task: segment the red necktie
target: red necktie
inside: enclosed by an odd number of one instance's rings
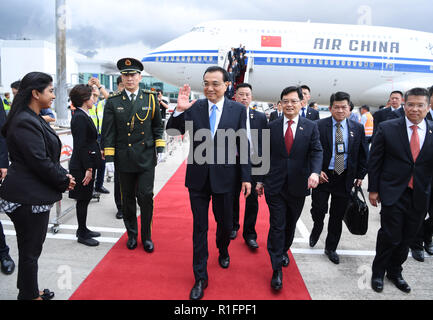
[[[290,156],[290,152],[293,142],[293,133],[291,127],[291,126],[293,122],[292,120],[289,120],[287,129],[285,133],[285,143],[287,152]]]
[[[420,143],[417,128],[418,130],[418,126],[417,125],[413,125],[409,127],[412,129],[412,133],[410,141],[410,147],[414,162],[416,162],[416,160],[420,152]],[[412,176],[409,182],[408,186],[412,189],[413,189],[413,176]]]

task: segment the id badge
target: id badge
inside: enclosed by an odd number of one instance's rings
[[[336,150],[338,154],[341,154],[345,152],[345,147],[344,143],[337,143],[336,146],[337,146],[337,150]]]

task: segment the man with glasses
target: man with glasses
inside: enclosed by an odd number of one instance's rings
[[[293,241],[297,222],[301,214],[305,200],[310,188],[317,188],[319,181],[319,176],[322,165],[322,150],[317,123],[299,115],[301,104],[303,98],[301,88],[292,86],[284,89],[281,94],[281,101],[283,108],[284,116],[268,124],[270,131],[270,155],[271,169],[264,179],[264,184],[257,183],[257,194],[262,195],[264,190],[270,213],[270,224],[267,247],[271,260],[273,272],[271,283],[273,289],[278,290],[282,289],[282,266],[287,267],[289,263],[288,251]]]
[[[381,226],[377,234],[376,253],[372,267],[372,280],[371,284],[374,291],[381,292],[384,285],[383,280],[386,272],[387,277],[401,291],[408,293],[412,290],[402,276],[402,266],[408,257],[409,246],[413,241],[425,218],[431,196],[431,188],[433,173],[433,123],[425,118],[429,109],[428,105],[429,95],[427,90],[423,88],[414,88],[406,92],[405,96],[404,117],[380,123],[371,148],[368,167],[369,183],[368,189],[370,202],[374,207],[381,203]]]
[[[325,215],[328,211],[328,200],[331,195],[331,202],[329,213],[328,232],[325,245],[325,253],[333,263],[339,264],[339,257],[336,251],[341,235],[343,218],[348,202],[351,189],[354,185],[361,186],[363,179],[367,172],[367,147],[364,129],[360,123],[347,119],[350,109],[350,95],[344,92],[338,92],[331,95],[329,108],[331,116],[318,121],[321,142],[323,149],[323,162],[319,186],[312,191],[312,205],[311,212],[314,223],[309,242],[312,248],[318,241],[323,228]]]
[[[251,168],[249,159],[248,140],[246,133],[246,108],[241,104],[223,97],[228,85],[228,74],[226,70],[217,66],[211,66],[205,72],[203,78],[204,94],[207,98],[190,102],[189,98],[191,90],[188,84],[179,89],[177,108],[167,122],[167,135],[180,135],[189,130],[190,140],[193,145],[191,150],[194,156],[190,154],[187,168],[185,184],[189,191],[190,203],[193,216],[193,267],[195,283],[190,293],[190,299],[195,300],[201,299],[208,284],[207,262],[208,258],[208,243],[207,239],[208,223],[208,208],[211,197],[213,213],[217,222],[216,241],[219,252],[218,263],[223,268],[228,268],[230,263],[228,248],[230,241],[230,236],[233,226],[233,195],[238,186],[237,175],[236,152],[240,155],[241,189],[246,198],[250,194],[251,186]],[[233,135],[240,132],[239,136],[233,139],[227,138],[231,131]],[[246,144],[247,150],[240,150],[241,140]],[[205,150],[195,151],[205,145]],[[233,161],[229,161],[231,153],[234,157]],[[203,155],[204,159],[195,157]]]

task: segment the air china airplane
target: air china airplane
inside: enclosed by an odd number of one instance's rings
[[[227,54],[231,47],[246,46],[248,61],[244,81],[253,85],[254,98],[259,101],[275,102],[285,86],[307,84],[312,90],[312,99],[323,105],[329,104],[329,96],[336,91],[345,91],[351,94],[353,102],[357,105],[368,104],[374,106],[385,104],[392,90],[405,91],[415,86],[426,87],[433,85],[433,34],[405,29],[360,25],[346,25],[300,22],[258,21],[244,20],[220,20],[200,24],[187,33],[157,48],[142,59],[146,72],[162,80],[177,86],[189,83],[193,91],[202,92],[202,76],[206,68],[211,65],[218,65],[227,69],[228,63]]]

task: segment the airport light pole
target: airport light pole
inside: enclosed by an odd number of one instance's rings
[[[55,109],[57,117],[56,124],[61,127],[69,127],[67,103],[66,60],[66,9],[65,0],[56,0],[56,90]]]

